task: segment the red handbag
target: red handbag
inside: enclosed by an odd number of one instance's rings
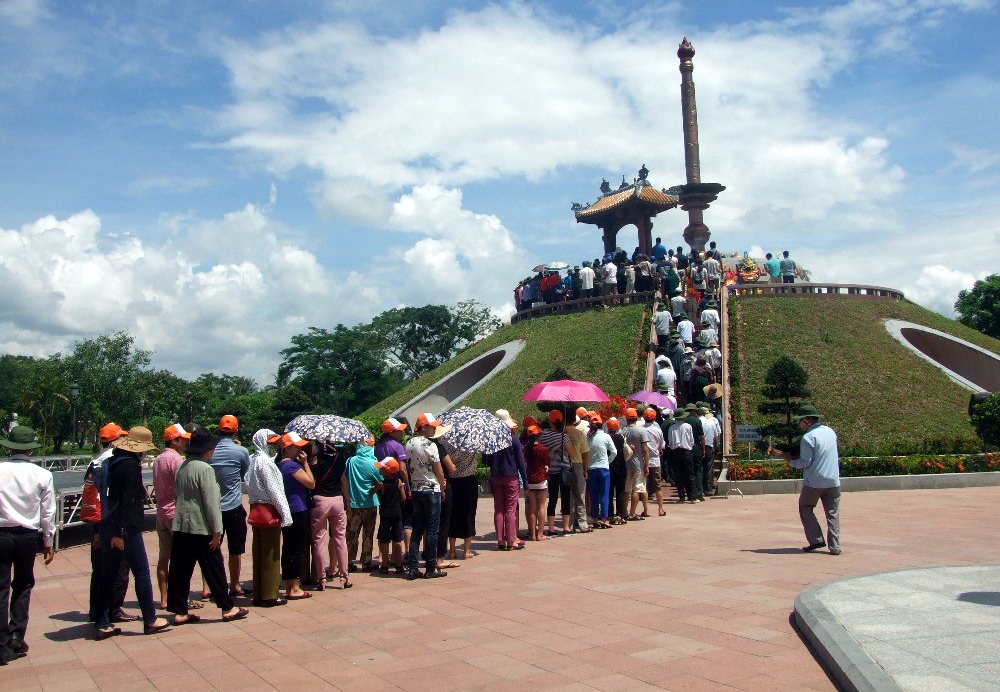
[[[279,528],[281,524],[280,516],[277,510],[273,505],[265,503],[254,503],[250,505],[250,510],[248,518],[248,524],[253,527],[262,528]]]

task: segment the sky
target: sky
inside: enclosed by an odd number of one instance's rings
[[[1000,53],[998,0],[854,0],[786,3],[551,0],[519,2],[348,0],[101,0],[0,0],[0,353],[41,356],[70,351],[75,341],[126,328],[153,355],[153,365],[190,379],[207,372],[249,376],[268,386],[293,334],[365,322],[388,308],[477,299],[505,318],[513,312],[512,287],[540,262],[578,263],[601,252],[600,230],[575,221],[570,204],[596,202],[602,180],[631,182],[645,163],[651,184],[663,189],[685,182],[677,46],[685,36],[693,43],[703,181],[727,186],[704,216],[721,251],[759,254],[787,250],[815,279],[896,287],[920,305],[950,316],[959,291],[997,270],[1000,205]],[[676,208],[654,219],[654,232],[671,248],[681,244],[687,214]],[[626,227],[618,239],[629,250],[636,242]]]

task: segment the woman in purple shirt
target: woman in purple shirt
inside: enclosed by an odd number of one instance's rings
[[[281,556],[282,578],[285,582],[286,598],[290,600],[297,600],[311,597],[311,593],[303,591],[301,587],[301,566],[303,554],[308,540],[309,523],[308,518],[308,491],[315,487],[315,481],[309,463],[309,442],[302,439],[295,433],[287,433],[281,437],[281,460],[279,464],[293,524],[282,528],[282,552]]]

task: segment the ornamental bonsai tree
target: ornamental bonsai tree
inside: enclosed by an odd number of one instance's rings
[[[758,407],[758,412],[770,416],[778,416],[779,420],[760,427],[762,437],[772,436],[784,441],[774,446],[784,451],[795,453],[798,440],[801,434],[797,424],[792,419],[804,401],[811,395],[806,386],[809,374],[793,359],[787,356],[781,356],[770,367],[765,377],[765,385],[761,392],[765,400]]]

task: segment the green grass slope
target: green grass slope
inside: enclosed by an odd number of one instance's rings
[[[424,375],[362,414],[360,418],[383,418],[418,394],[486,351],[516,339],[524,339],[528,344],[514,361],[462,401],[455,404],[490,410],[506,407],[518,421],[524,415],[538,415],[538,410],[533,403],[521,401],[521,397],[534,384],[545,379],[556,367],[561,367],[575,379],[595,383],[609,394],[629,394],[641,388],[645,372],[645,359],[650,323],[649,311],[639,304],[578,313],[539,318],[503,326],[490,336],[467,349],[440,367]]]
[[[979,446],[966,414],[970,391],[953,382],[943,373],[898,343],[884,328],[885,319],[902,319],[940,330],[1000,354],[1000,342],[908,301],[872,300],[830,297],[819,298],[738,296],[730,302],[730,356],[734,424],[761,424],[768,419],[756,411],[767,370],[780,355],[790,355],[808,372],[813,401],[838,434],[842,452],[874,454],[911,453],[928,450],[928,441],[937,441],[934,446],[945,452],[946,440],[959,439],[961,444]]]

